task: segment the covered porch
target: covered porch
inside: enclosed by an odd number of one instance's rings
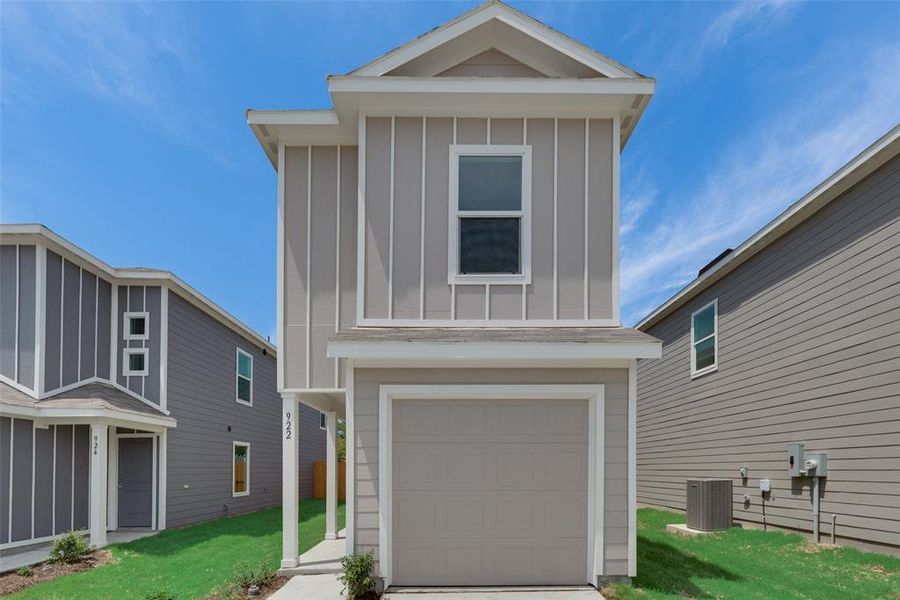
[[[349,551],[345,531],[337,529],[338,493],[338,419],[345,419],[345,391],[340,389],[326,390],[283,390],[282,473],[283,488],[282,517],[283,546],[282,550],[281,573],[290,575],[305,574],[334,573],[340,571],[340,559]],[[299,421],[299,407],[300,403],[315,409],[326,415],[326,528],[324,541],[302,555],[299,554]],[[349,504],[351,498],[348,492],[347,499]]]

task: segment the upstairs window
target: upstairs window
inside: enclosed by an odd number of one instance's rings
[[[718,345],[717,340],[717,300],[712,301],[692,314],[691,333],[691,370],[692,378],[717,370]]]
[[[149,313],[145,312],[125,312],[123,320],[123,339],[127,341],[134,340],[145,340],[149,339]]]
[[[249,495],[249,472],[250,468],[249,457],[250,444],[242,442],[233,442],[233,496],[236,497]]]
[[[252,405],[253,356],[239,348],[237,349],[236,372],[236,400],[242,404]]]
[[[473,146],[453,145],[450,151],[450,214],[448,283],[529,283],[530,277],[530,195],[531,167],[530,146],[505,146],[491,145]]]
[[[149,350],[145,348],[127,348],[123,350],[122,373],[125,376],[144,376],[148,375],[148,367],[147,363]]]

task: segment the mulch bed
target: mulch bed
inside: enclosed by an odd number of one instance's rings
[[[14,571],[0,574],[0,596],[8,595],[36,584],[40,582],[49,581],[65,575],[86,571],[115,561],[114,557],[106,550],[100,550],[91,553],[77,563],[69,564],[42,563],[31,567],[32,576],[23,576]]]

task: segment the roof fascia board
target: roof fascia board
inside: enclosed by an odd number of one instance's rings
[[[891,130],[847,163],[776,217],[703,275],[687,285],[639,322],[634,328],[645,331],[766,247],[805,220],[900,153],[900,124]]]
[[[544,44],[607,77],[614,78],[626,78],[639,77],[635,72],[581,44],[544,24],[518,11],[500,3],[486,3],[434,30],[396,49],[353,71],[349,75],[379,77],[404,64],[491,20],[496,19],[527,34]]]
[[[333,76],[328,79],[329,92],[336,95],[344,93],[465,93],[482,94],[486,93],[507,94],[587,94],[610,95],[653,95],[656,81],[649,78],[634,78],[624,79],[602,78],[579,79],[567,78],[537,78],[419,77],[389,76],[375,78],[352,76]]]
[[[340,125],[340,120],[336,111],[332,109],[314,110],[258,110],[248,109],[246,114],[248,123],[252,125]]]
[[[121,268],[113,267],[57,234],[42,224],[0,224],[0,237],[13,235],[34,238],[40,241],[56,252],[82,267],[100,271],[107,277],[119,283],[134,285],[146,284],[153,285],[165,285],[237,333],[249,338],[267,348],[274,356],[277,352],[277,348],[200,292],[169,271],[149,269]]]
[[[96,408],[38,407],[28,407],[12,404],[0,403],[3,415],[33,419],[82,419],[87,420],[98,419],[124,420],[131,423],[135,423],[166,427],[176,427],[177,422],[174,418],[163,416],[156,416],[120,409]]]
[[[327,343],[327,357],[332,358],[350,358],[356,360],[402,361],[427,360],[438,360],[453,361],[457,360],[554,361],[612,359],[661,358],[662,342],[604,343],[572,343],[524,342],[520,343],[500,342],[348,342],[333,341]]]

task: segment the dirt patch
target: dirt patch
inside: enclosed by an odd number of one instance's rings
[[[805,553],[810,554],[820,553],[819,552],[827,550],[833,550],[839,547],[833,544],[825,543],[821,543],[817,544],[813,542],[808,541],[802,546],[801,550]]]
[[[77,563],[67,564],[44,563],[32,566],[30,576],[21,575],[16,571],[0,574],[0,596],[5,596],[39,583],[52,580],[62,576],[91,570],[99,566],[115,562],[115,558],[107,550],[100,550],[92,553]]]
[[[381,596],[374,591],[370,591],[365,594],[357,597],[357,600],[378,600]]]
[[[256,597],[261,598],[268,598],[285,585],[290,578],[285,576],[276,576],[272,583],[260,590],[260,594]]]

